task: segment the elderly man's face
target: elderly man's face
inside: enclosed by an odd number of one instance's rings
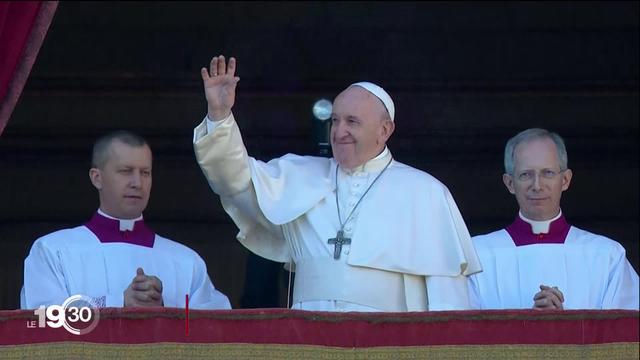
[[[550,138],[542,138],[519,144],[515,149],[514,160],[514,175],[503,174],[503,181],[510,192],[515,195],[522,214],[529,219],[540,221],[552,219],[559,213],[561,195],[563,191],[567,190],[570,184],[572,173],[570,169],[561,172],[555,144]]]
[[[152,182],[152,156],[150,148],[146,145],[139,147],[130,146],[115,139],[110,145],[108,151],[108,160],[101,169],[94,168],[90,169],[90,177],[93,184],[99,191],[100,203],[100,208],[109,215],[123,219],[131,219],[139,217],[147,205],[149,198]]]
[[[359,86],[352,86],[347,89],[337,96],[333,105],[331,136],[331,144],[334,157],[341,167],[351,169],[356,167],[377,156],[384,148],[386,142],[394,130],[394,123],[389,120],[383,120],[386,110],[382,102],[374,95]]]

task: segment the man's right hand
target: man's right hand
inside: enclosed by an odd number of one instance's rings
[[[224,56],[220,55],[211,59],[209,70],[204,67],[201,70],[201,76],[203,81],[205,93],[208,105],[208,118],[213,121],[221,120],[229,116],[235,101],[235,92],[236,86],[240,78],[235,76],[236,64],[236,59],[231,57],[227,66]]]
[[[540,292],[536,293],[533,299],[534,300],[534,304],[532,308],[538,310],[563,310],[563,306],[564,298],[563,293],[556,286],[552,287],[544,285],[540,285]]]
[[[159,278],[145,274],[142,268],[138,268],[136,276],[133,279],[131,283],[124,293],[124,307],[144,307],[163,306],[162,289],[162,283]]]

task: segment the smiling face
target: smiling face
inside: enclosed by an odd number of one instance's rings
[[[334,157],[340,166],[347,169],[352,169],[375,157],[383,151],[387,140],[393,132],[394,124],[389,118],[383,103],[373,94],[359,86],[351,86],[336,97],[333,105],[331,135],[331,144]]]
[[[503,180],[508,190],[515,195],[521,211],[526,218],[537,221],[550,220],[560,212],[560,201],[562,192],[568,189],[573,174],[569,168],[562,172],[555,143],[549,138],[537,138],[520,144],[514,150],[514,174],[503,174]]]
[[[150,148],[146,145],[138,146],[131,146],[116,139],[112,141],[107,150],[108,157],[103,165],[90,169],[90,178],[94,186],[98,189],[100,201],[100,209],[107,214],[120,219],[133,219],[139,217],[147,205],[149,198],[152,182],[152,156]]]

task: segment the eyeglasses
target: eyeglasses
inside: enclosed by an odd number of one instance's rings
[[[516,175],[517,179],[522,182],[526,182],[530,181],[534,179],[538,176],[544,179],[550,180],[555,178],[556,176],[565,171],[566,170],[558,170],[560,171],[549,169],[544,169],[537,173],[535,170],[529,170],[521,172]]]

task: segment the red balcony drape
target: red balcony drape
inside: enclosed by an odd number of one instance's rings
[[[0,358],[40,358],[55,359],[86,358],[185,359],[395,359],[453,358],[480,359],[548,358],[561,359],[639,359],[639,311],[621,310],[572,310],[543,312],[532,310],[454,311],[405,313],[334,313],[279,309],[228,310],[191,310],[187,319],[185,309],[123,308],[106,308],[100,310],[97,326],[89,334],[75,335],[62,328],[36,327],[38,320],[33,310],[0,311]]]
[[[0,6],[0,136],[3,131],[19,98],[51,22],[58,4],[58,1],[1,1]]]

